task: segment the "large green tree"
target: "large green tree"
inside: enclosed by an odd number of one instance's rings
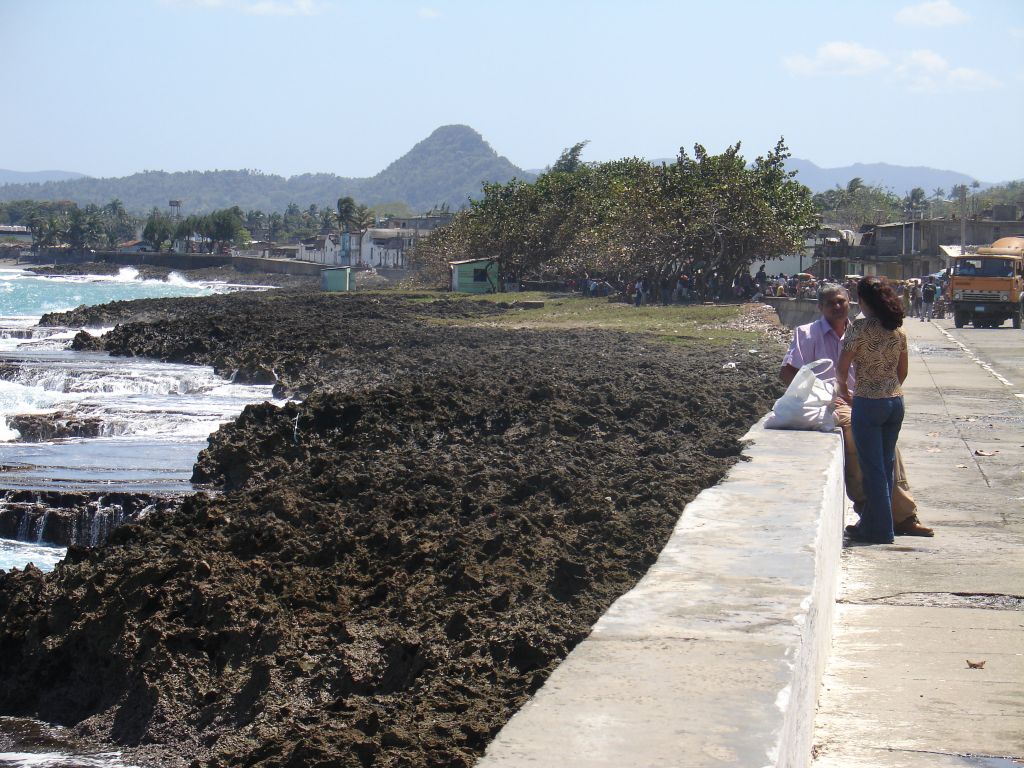
[[[693,158],[683,150],[675,163],[656,166],[637,158],[604,163],[581,163],[578,158],[582,143],[566,150],[552,168],[532,183],[514,180],[505,184],[484,185],[483,197],[416,248],[412,262],[440,280],[446,273],[446,261],[458,258],[499,258],[504,272],[517,277],[549,274],[599,275],[621,280],[638,275],[666,277],[683,269],[730,278],[756,261],[775,258],[802,247],[805,233],[819,222],[809,191],[784,169],[789,153],[781,139],[773,151],[749,165],[740,154],[739,143],[717,156],[696,145]]]
[[[837,187],[814,195],[813,202],[825,224],[851,228],[856,228],[864,224],[875,224],[898,220],[903,216],[904,201],[888,190],[876,185],[866,185],[859,176],[849,181],[845,187]]]
[[[147,218],[144,226],[142,235],[144,240],[149,243],[158,251],[163,249],[164,243],[169,241],[174,233],[175,227],[174,220],[167,214],[154,207]]]

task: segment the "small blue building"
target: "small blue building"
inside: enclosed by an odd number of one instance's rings
[[[320,274],[321,279],[320,284],[321,290],[332,292],[349,291],[354,290],[354,278],[351,267],[346,266],[321,269]]]
[[[470,259],[468,260],[450,261],[449,266],[451,279],[449,288],[454,292],[477,293],[494,293],[498,291],[499,282],[498,259]]]

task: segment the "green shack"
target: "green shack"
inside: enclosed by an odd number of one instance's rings
[[[355,282],[351,267],[334,267],[321,269],[320,274],[321,279],[320,284],[321,290],[333,292],[344,291],[352,291],[355,287]]]
[[[451,280],[450,287],[453,292],[480,293],[492,293],[497,292],[499,283],[498,259],[467,259],[469,260],[449,261],[449,265]]]

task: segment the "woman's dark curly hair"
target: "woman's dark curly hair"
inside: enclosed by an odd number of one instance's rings
[[[905,316],[901,300],[896,294],[892,286],[885,277],[871,276],[865,276],[857,284],[858,301],[870,307],[874,315],[887,330],[894,330],[902,325]]]

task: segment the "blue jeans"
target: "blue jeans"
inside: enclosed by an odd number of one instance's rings
[[[877,542],[892,542],[894,538],[892,511],[892,493],[894,481],[895,448],[904,416],[904,403],[902,397],[875,399],[855,396],[853,400],[851,426],[863,477],[863,485],[866,501],[859,526],[864,537]]]

